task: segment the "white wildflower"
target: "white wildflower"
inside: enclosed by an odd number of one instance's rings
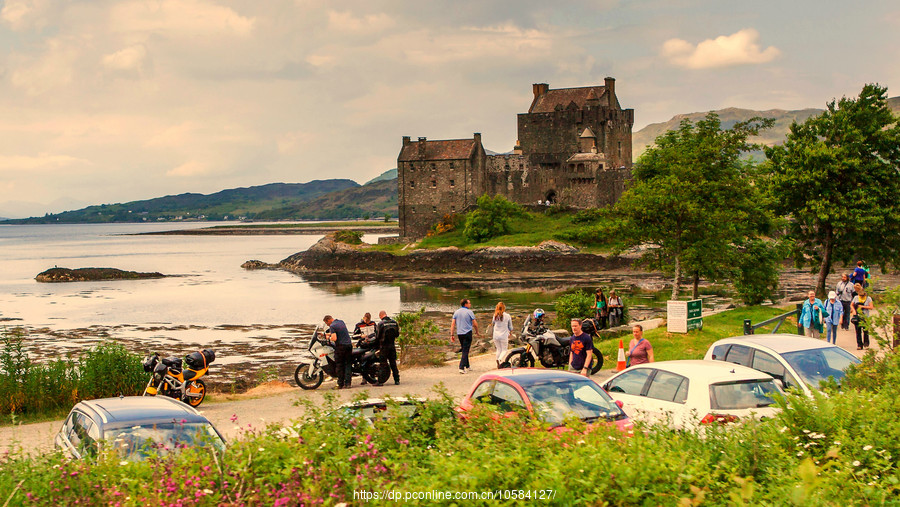
[[[802,450],[797,453],[797,457],[799,457],[803,456],[804,452],[804,450],[803,452]]]
[[[861,462],[858,460],[854,460],[852,464],[856,467],[860,466]]]
[[[203,489],[202,492],[207,495],[210,495],[214,493],[214,491],[210,489]]]
[[[125,466],[130,462],[122,460],[124,461],[120,461],[120,466]]]
[[[867,445],[863,447],[864,452],[865,451],[868,451],[872,449],[874,447],[870,445]]]

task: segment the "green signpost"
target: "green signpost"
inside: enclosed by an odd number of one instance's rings
[[[667,328],[668,332],[679,333],[685,333],[691,330],[698,329],[702,329],[702,299],[697,299],[688,301],[668,301],[667,306]]]

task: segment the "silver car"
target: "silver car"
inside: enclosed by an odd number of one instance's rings
[[[718,340],[711,345],[703,359],[708,360],[724,361],[749,367],[767,373],[782,383],[784,388],[798,389],[808,396],[812,389],[817,389],[822,381],[832,377],[839,383],[844,376],[846,368],[853,364],[860,364],[860,359],[841,348],[821,340],[792,334],[765,334],[740,336]]]
[[[220,449],[224,449],[224,439],[209,420],[192,407],[179,401],[166,397],[148,397],[132,396],[81,401],[73,407],[55,439],[55,446],[71,458],[80,459],[96,456],[103,449],[113,449],[125,459],[140,460],[154,453],[171,451],[190,446],[212,445]]]

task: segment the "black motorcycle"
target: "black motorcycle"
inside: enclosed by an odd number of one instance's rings
[[[570,350],[570,337],[559,338],[545,327],[542,322],[533,322],[530,314],[524,324],[522,333],[519,338],[526,346],[510,349],[505,357],[501,362],[500,368],[533,367],[538,361],[544,368],[559,368],[568,366]],[[603,356],[597,348],[593,347],[593,353],[590,368],[591,374],[595,374],[603,367]],[[592,319],[584,319],[583,332],[596,336],[596,325]]]
[[[318,388],[322,383],[326,374],[330,377],[337,378],[336,365],[334,354],[334,345],[325,337],[331,331],[318,326],[310,340],[307,349],[309,353],[295,370],[294,379],[303,390],[312,390]],[[364,336],[358,341],[351,354],[351,369],[353,376],[360,376],[371,384],[382,384],[389,379],[391,373],[387,360],[377,356],[376,342]]]

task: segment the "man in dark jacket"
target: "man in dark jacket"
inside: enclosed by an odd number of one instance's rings
[[[383,309],[379,314],[380,320],[376,327],[376,339],[379,349],[379,356],[385,358],[388,362],[391,370],[395,385],[400,383],[399,378],[399,373],[397,365],[397,357],[395,341],[399,336],[399,326],[397,322],[390,318]]]
[[[335,343],[334,350],[337,381],[338,384],[337,389],[348,389],[351,387],[352,371],[352,341],[348,330],[345,323],[341,320],[335,319],[331,315],[326,315],[322,321],[329,327],[331,332],[326,338]]]

